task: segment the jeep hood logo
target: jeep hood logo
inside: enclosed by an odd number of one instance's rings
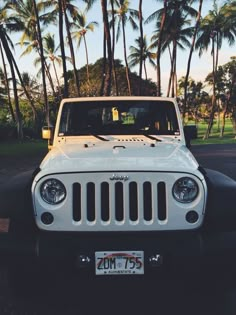
[[[118,180],[125,181],[129,180],[129,176],[124,175],[120,175],[114,174],[110,177],[110,180]]]

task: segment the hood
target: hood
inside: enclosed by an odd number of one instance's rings
[[[44,159],[40,166],[42,172],[46,174],[50,173],[65,172],[107,171],[154,171],[177,172],[190,172],[192,173],[198,169],[198,163],[185,145],[176,141],[163,141],[159,142],[150,140],[144,140],[145,138],[132,141],[98,141],[90,142],[88,141],[63,144],[51,150]]]

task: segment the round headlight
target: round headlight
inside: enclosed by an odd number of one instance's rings
[[[53,205],[61,203],[66,197],[66,191],[65,187],[62,182],[56,179],[48,179],[41,184],[40,191],[41,196],[44,201],[48,203]]]
[[[176,201],[183,203],[189,203],[196,199],[197,195],[198,195],[199,189],[197,184],[196,181],[189,177],[183,177],[179,179],[175,182],[175,183],[172,190],[173,196],[174,197]]]

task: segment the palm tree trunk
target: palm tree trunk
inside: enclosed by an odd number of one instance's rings
[[[204,140],[209,138],[209,134],[210,135],[214,120],[214,118],[216,107],[216,96],[215,79],[215,54],[215,40],[213,35],[212,41],[212,45],[213,61],[213,90],[212,101],[212,105],[209,120],[207,128],[205,134],[203,138]]]
[[[13,87],[13,90],[15,102],[15,108],[17,127],[17,132],[18,138],[21,142],[23,139],[23,133],[22,116],[20,110],[19,101],[17,91],[17,84],[14,69],[13,64],[11,58],[8,59],[11,70]]]
[[[45,72],[50,84],[52,91],[54,97],[56,94],[52,78],[49,68],[46,62],[46,59],[45,62]]]
[[[34,102],[31,97],[26,88],[22,79],[22,77],[17,64],[15,60],[11,51],[9,50],[8,54],[12,61],[14,67],[16,71],[22,87],[25,94],[28,100],[30,105],[33,112],[34,119],[36,126],[36,130],[38,126],[38,123],[39,119],[37,110],[34,104]]]
[[[36,130],[38,126],[39,116],[38,118],[38,113],[31,96],[30,95],[27,90],[22,79],[22,77],[18,67],[17,64],[14,59],[12,59],[15,68],[19,79],[24,92],[28,100],[32,110],[33,111],[34,121],[36,125]],[[10,58],[13,58],[13,54],[12,57]]]
[[[107,0],[101,0],[101,4],[103,16],[104,29],[106,37],[107,48],[108,56],[108,69],[106,72],[105,80],[104,85],[104,94],[105,96],[109,96],[111,92],[111,83],[112,65],[112,58],[111,39],[109,25],[107,7]]]
[[[224,136],[225,124],[226,115],[228,111],[229,103],[228,99],[227,101],[223,112],[222,123],[220,131],[220,138],[222,138]]]
[[[61,54],[62,58],[63,72],[64,84],[64,88],[63,95],[65,98],[69,96],[68,78],[67,73],[66,61],[64,40],[63,27],[63,14],[62,1],[58,1],[59,13],[59,35]]]
[[[17,127],[17,135],[19,140],[22,141],[23,139],[23,132],[22,119],[19,104],[19,102],[17,90],[17,84],[13,63],[13,59],[14,61],[13,55],[12,55],[5,37],[3,36],[1,36],[1,40],[3,47],[4,50],[8,60],[11,72],[13,88],[13,91],[15,103],[15,115]]]
[[[178,85],[177,70],[176,64],[177,56],[175,60],[175,64],[174,79],[174,93],[173,97],[177,97],[178,95]]]
[[[161,96],[161,72],[160,61],[161,53],[162,41],[164,26],[166,18],[167,8],[167,4],[168,0],[164,0],[164,8],[161,20],[161,23],[159,33],[159,37],[157,49],[157,90],[156,94],[157,96]]]
[[[170,57],[171,66],[169,80],[167,92],[167,97],[169,97],[171,88],[172,81],[174,68],[174,61],[173,57],[174,51],[174,47],[172,52],[173,53],[171,53],[169,45],[168,44],[168,48]]]
[[[118,96],[119,94],[118,83],[116,71],[115,58],[114,60],[115,50],[115,25],[114,8],[114,0],[111,0],[110,3],[111,3],[112,15],[112,53],[113,71],[113,75],[115,86],[116,95]]]
[[[16,120],[14,112],[11,101],[9,85],[7,72],[6,67],[5,60],[3,52],[1,42],[0,44],[0,48],[2,61],[3,65],[4,77],[4,81],[7,93],[8,101],[9,110],[12,118],[13,122],[16,122]]]
[[[220,137],[223,137],[225,128],[225,121],[226,115],[228,111],[229,107],[230,99],[232,95],[234,86],[235,86],[236,78],[236,74],[234,73],[232,78],[232,82],[231,82],[229,94],[228,93],[226,103],[223,114],[221,130],[220,135]]]
[[[216,50],[215,65],[215,72],[216,72],[218,68],[219,54],[219,36],[217,32],[216,37]]]
[[[88,84],[90,84],[89,71],[89,65],[88,56],[88,52],[86,40],[85,35],[83,35],[84,42],[86,55],[86,64],[87,78]]]
[[[140,36],[140,56],[139,73],[139,95],[142,95],[142,78],[143,60],[143,45],[144,47],[143,38],[143,22],[142,5],[142,0],[139,0],[139,18]]]
[[[37,36],[39,45],[41,62],[42,74],[43,93],[44,95],[44,104],[46,112],[46,120],[49,126],[49,119],[50,121],[49,112],[49,108],[47,94],[46,82],[45,71],[45,60],[44,56],[43,47],[42,41],[40,24],[39,19],[38,12],[36,4],[36,0],[33,0],[34,13],[35,13],[37,28]]]
[[[73,67],[73,71],[75,83],[76,88],[78,96],[80,96],[80,91],[79,80],[78,71],[76,67],[75,56],[74,51],[73,44],[70,31],[70,26],[68,18],[66,11],[66,5],[64,0],[63,2],[63,10],[65,18],[65,22],[67,34],[70,51],[71,59]]]
[[[62,96],[60,84],[56,68],[54,60],[52,62],[55,76],[56,78],[58,91],[61,97],[61,94]]]
[[[56,95],[53,82],[49,69],[49,68],[46,62],[45,57],[44,60],[45,73],[47,77],[52,90],[53,96],[55,96]],[[37,51],[41,60],[41,57],[42,59],[40,49],[37,48]]]
[[[131,87],[129,73],[128,62],[127,58],[126,45],[126,41],[125,28],[123,18],[122,20],[122,25],[123,41],[123,45],[124,55],[126,70],[126,76],[128,88],[128,94],[131,95]]]
[[[183,122],[184,120],[186,111],[187,99],[188,80],[189,78],[190,69],[192,57],[193,52],[195,45],[196,38],[198,30],[200,23],[202,6],[203,0],[199,0],[199,4],[198,15],[196,21],[192,42],[190,50],[189,55],[187,66],[187,70],[185,78],[184,87],[184,93],[183,110],[182,116],[183,118]]]
[[[103,57],[102,74],[102,80],[100,90],[100,96],[103,96],[104,94],[105,79],[106,75],[106,66],[107,62],[106,58],[107,60],[106,53],[106,41],[105,26],[102,28],[104,29],[103,32]]]
[[[147,73],[146,62],[144,60],[144,67],[145,77],[146,81],[148,78],[147,77]]]
[[[171,86],[173,74],[172,65],[171,66],[169,78],[167,91],[167,95],[165,96],[169,97],[170,95]]]
[[[176,67],[177,51],[177,44],[176,40],[174,40],[173,45],[173,63],[172,80],[172,97],[175,97],[176,93]]]

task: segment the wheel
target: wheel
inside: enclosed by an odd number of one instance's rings
[[[36,236],[35,229],[34,225],[30,219],[26,220],[17,218],[11,218],[9,226],[9,242],[11,247],[10,250],[10,255],[7,267],[7,275],[8,285],[12,294],[19,296],[29,295],[33,295],[37,288],[40,281],[39,272],[39,268],[36,257],[35,252]]]

